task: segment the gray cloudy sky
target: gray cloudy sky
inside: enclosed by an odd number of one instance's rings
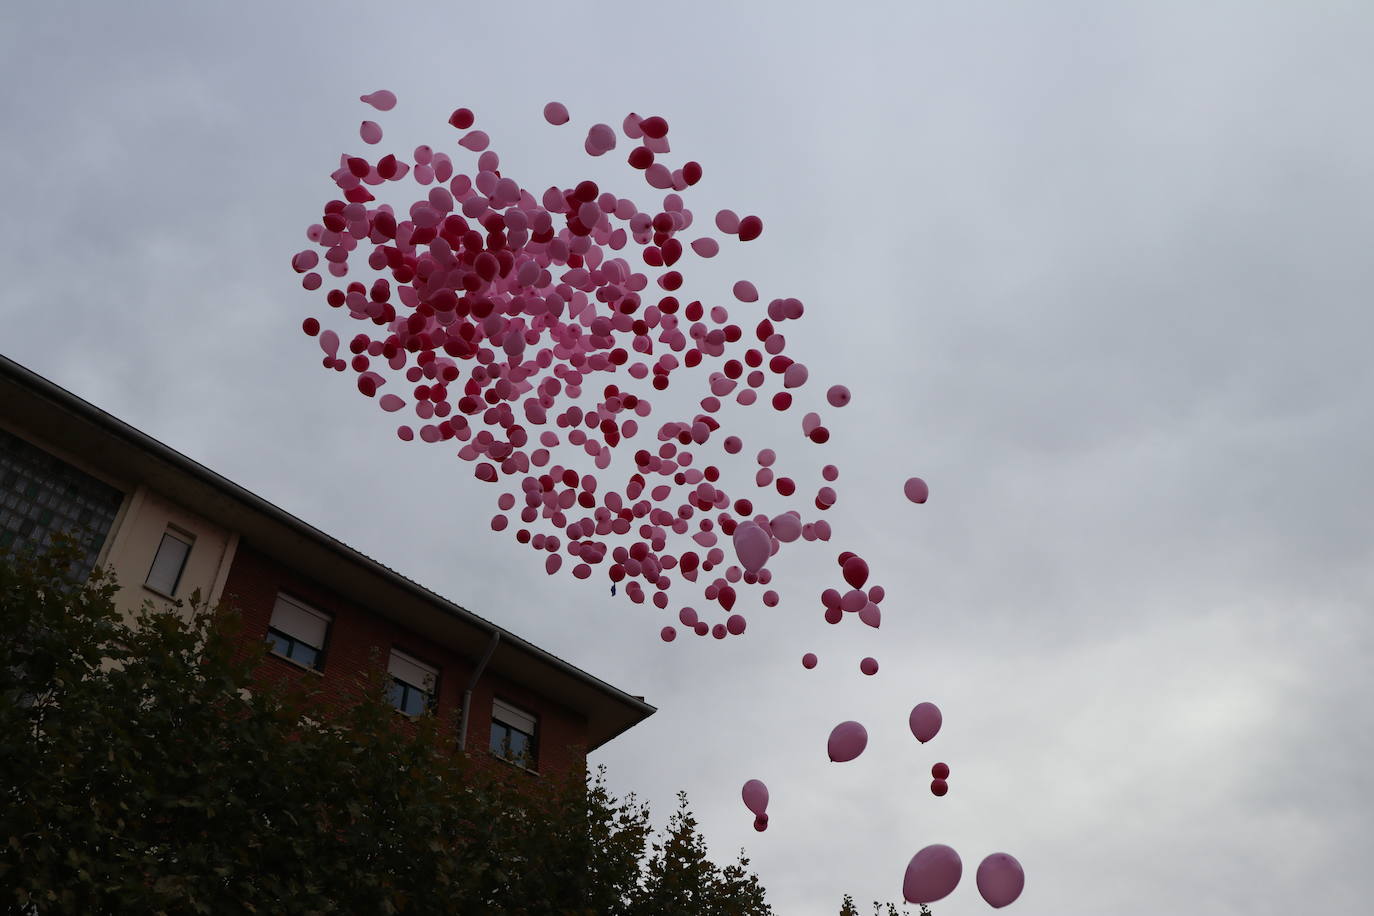
[[[0,118],[8,216],[0,225],[0,351],[386,563],[660,707],[660,714],[598,753],[619,790],[638,790],[665,820],[677,788],[687,789],[718,858],[745,844],[780,914],[833,914],[843,893],[896,899],[907,859],[927,843],[950,843],[965,857],[966,879],[939,914],[984,912],[971,872],[993,850],[1018,855],[1029,877],[1016,911],[1035,915],[1356,913],[1369,909],[1374,730],[1370,684],[1374,425],[1370,360],[1374,222],[1374,6],[1360,2],[739,3],[680,4],[242,3],[23,3],[0,13]],[[788,349],[811,366],[813,395],[840,381],[855,391],[825,451],[796,448],[796,416],[729,413],[751,445],[776,444],[807,487],[824,459],[842,466],[834,541],[777,557],[782,606],[751,609],[744,639],[657,641],[667,615],[609,597],[603,582],[543,577],[533,554],[487,529],[495,494],[446,448],[399,443],[389,419],[320,361],[298,324],[323,303],[300,289],[287,263],[332,192],[326,176],[342,150],[358,151],[359,94],[386,86],[402,101],[383,121],[389,148],[452,144],[449,110],[474,107],[510,175],[534,189],[590,177],[647,205],[653,195],[617,154],[595,162],[580,152],[585,127],[635,111],[668,116],[676,152],[703,162],[707,177],[687,198],[702,227],[720,206],[764,216],[764,238],[688,268],[694,296],[724,302],[736,278],[809,304]],[[883,630],[823,624],[815,598],[844,548],[866,555],[888,593]],[[825,761],[825,734],[846,717],[868,724],[870,750],[848,766]],[[944,733],[923,747],[906,732],[906,711],[928,698],[945,709]],[[771,786],[771,830],[756,835],[737,793],[750,776]],[[932,501],[918,508],[901,499],[901,481],[916,473],[931,481]],[[932,799],[926,773],[936,759],[951,764],[951,794]],[[539,117],[550,98],[568,103],[574,123],[556,131]],[[662,418],[691,409],[677,384]],[[870,653],[884,665],[871,680],[855,668]],[[809,674],[797,662],[810,649],[823,661]]]

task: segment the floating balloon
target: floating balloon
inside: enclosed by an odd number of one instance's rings
[[[761,814],[756,817],[754,823],[754,829],[759,832],[765,832],[769,823],[769,817],[765,814]]]
[[[950,770],[947,764],[942,762],[938,762],[932,766],[931,772],[933,778],[942,780],[947,779],[950,774]]]
[[[946,780],[937,778],[932,780],[930,788],[932,794],[938,797],[943,797],[948,791],[948,785]]]
[[[860,670],[864,675],[869,676],[876,674],[879,669],[879,665],[875,658],[870,657],[866,657],[860,661]]]
[[[994,853],[984,858],[976,871],[976,882],[979,892],[987,903],[994,908],[1002,908],[1016,901],[1023,891],[1025,879],[1023,868],[1013,856],[1003,853]]]
[[[388,111],[394,108],[397,100],[395,94],[388,90],[383,89],[360,97],[361,101],[370,105],[380,111]]]
[[[767,562],[771,552],[771,537],[757,524],[750,521],[736,526],[733,537],[733,543],[738,560],[745,571],[755,573],[762,569]]]
[[[923,848],[911,860],[906,870],[903,883],[903,897],[908,903],[925,904],[935,902],[949,895],[957,886],[962,875],[962,863],[957,853],[947,845],[935,844]]]
[[[556,126],[566,124],[569,120],[569,114],[567,108],[561,103],[551,101],[545,105],[543,112],[543,116],[548,123]]]
[[[818,663],[818,658],[816,654],[811,652],[803,654],[802,661],[803,667],[809,670],[815,668]]]
[[[664,626],[662,629],[660,635],[663,642],[672,642],[676,637],[676,629],[671,626]]]
[[[920,743],[925,743],[934,738],[942,726],[942,714],[935,704],[928,702],[922,702],[913,708],[909,717],[909,728]]]
[[[757,779],[750,779],[744,783],[742,791],[742,798],[746,807],[757,816],[761,816],[765,814],[769,801],[769,793],[765,784]]]
[[[836,407],[842,407],[848,404],[851,398],[850,392],[848,388],[842,385],[833,385],[827,392],[827,400],[830,405]]]
[[[920,478],[914,477],[907,480],[904,486],[904,493],[909,500],[914,503],[921,504],[927,501],[929,492],[927,484]]]
[[[866,730],[863,725],[855,721],[845,721],[834,727],[829,737],[827,749],[831,762],[848,762],[858,757],[866,747],[868,738]]]

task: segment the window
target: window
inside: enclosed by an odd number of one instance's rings
[[[192,546],[193,538],[169,528],[163,535],[152,565],[145,580],[145,585],[161,594],[174,597]]]
[[[389,696],[395,708],[408,715],[419,715],[433,706],[438,673],[437,669],[422,662],[397,649],[392,649],[388,670],[392,678]]]
[[[273,653],[308,667],[317,668],[321,666],[323,649],[331,620],[329,616],[284,595],[278,595],[273,611],[266,639]]]
[[[0,430],[0,551],[17,553],[32,548],[41,552],[60,533],[74,534],[80,542],[83,555],[70,572],[73,581],[83,581],[92,569],[124,498],[124,494],[4,430]]]
[[[498,699],[493,701],[493,715],[490,748],[493,753],[528,769],[533,769],[536,761],[536,721],[534,716]]]

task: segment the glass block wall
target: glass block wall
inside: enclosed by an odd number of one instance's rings
[[[83,568],[72,572],[83,579],[91,571],[123,500],[122,492],[71,466],[48,453],[0,429],[0,554],[17,552],[30,548],[41,549],[49,545],[55,535],[65,532],[79,535],[84,549]]]

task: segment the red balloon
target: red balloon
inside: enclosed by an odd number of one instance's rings
[[[863,674],[869,676],[876,674],[879,669],[878,661],[871,657],[866,657],[860,661],[860,669]]]
[[[914,477],[907,480],[904,486],[904,492],[907,498],[914,503],[921,504],[927,502],[929,491],[928,486],[925,481],[918,477]]]
[[[803,655],[802,660],[803,667],[809,670],[815,668],[819,662],[816,653],[809,652]]]
[[[763,227],[762,221],[758,216],[747,216],[740,220],[739,225],[738,236],[742,242],[752,241],[761,235]]]
[[[664,626],[660,632],[661,639],[665,642],[672,642],[676,637],[676,629],[671,626]]]
[[[942,762],[938,762],[932,766],[931,772],[933,778],[943,780],[947,779],[951,773],[948,765]]]
[[[931,781],[931,793],[937,797],[943,797],[948,791],[948,783],[943,779],[938,778]]]
[[[851,558],[844,563],[842,570],[845,580],[855,589],[862,588],[868,577],[869,571],[867,564],[862,558],[856,556]]]

